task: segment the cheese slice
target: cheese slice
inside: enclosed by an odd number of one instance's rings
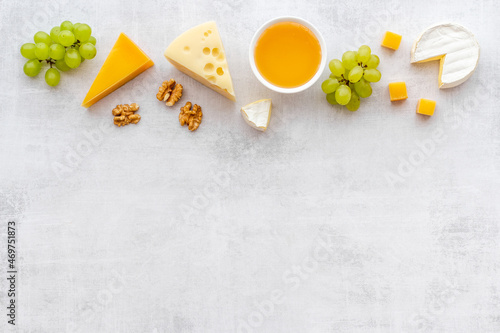
[[[439,83],[439,88],[449,88],[454,87],[464,82],[470,77],[477,66],[479,58],[479,45],[473,34],[468,30],[460,25],[452,23],[445,23],[432,26],[423,32],[414,42],[411,52],[411,63],[418,63],[436,60],[440,60]]]
[[[117,89],[140,74],[147,69],[154,65],[153,61],[127,36],[121,33],[105,61],[82,103],[82,106],[89,107],[101,99]]]
[[[241,113],[245,121],[252,127],[258,130],[263,131],[267,129],[270,120],[272,105],[271,99],[262,99],[246,105],[241,108]]]
[[[199,25],[188,30],[179,36],[169,45],[164,54],[168,61],[172,63],[176,68],[208,87],[214,90],[229,99],[235,101],[235,95],[224,48],[215,22],[211,21]]]

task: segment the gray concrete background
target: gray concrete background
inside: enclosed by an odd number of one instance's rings
[[[0,245],[0,304],[5,310],[6,222],[11,219],[18,221],[18,332],[495,332],[500,332],[499,226],[500,116],[497,105],[499,96],[498,18],[500,11],[496,1],[261,1],[80,1],[56,0],[49,2],[0,1],[0,102]],[[248,46],[255,30],[264,22],[279,15],[298,15],[315,24],[325,37],[330,59],[366,43],[381,57],[382,80],[374,86],[374,94],[354,113],[327,105],[319,83],[305,92],[290,96],[270,92],[253,77],[248,62]],[[41,76],[35,79],[24,77],[19,47],[38,30],[46,30],[66,19],[90,23],[98,40],[98,56],[70,74],[63,73],[60,87],[48,88]],[[168,42],[190,27],[215,19],[225,46],[238,101],[232,103],[174,69],[162,56]],[[479,68],[465,84],[450,90],[437,89],[438,63],[409,64],[411,43],[424,28],[438,22],[458,22],[474,32],[482,48]],[[155,62],[155,66],[88,110],[79,106],[120,31],[127,33]],[[189,100],[202,106],[205,118],[194,134],[178,125],[178,107],[168,109],[154,98],[160,82],[173,76],[186,87],[182,102]],[[247,126],[239,113],[240,106],[261,98],[273,98],[274,107],[269,131],[263,134]],[[141,123],[123,128],[112,127],[111,109],[118,103],[140,103]],[[389,101],[388,82],[407,81],[409,100],[393,104]],[[394,53],[378,46],[386,29],[404,35],[400,49]],[[419,97],[438,100],[435,116],[428,118],[414,114]],[[0,331],[10,330],[2,309]]]

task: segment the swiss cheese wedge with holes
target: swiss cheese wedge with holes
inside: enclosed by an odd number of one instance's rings
[[[224,48],[215,22],[211,21],[199,25],[188,30],[179,36],[169,45],[164,54],[168,61],[172,63],[176,68],[186,74],[229,99],[235,101],[235,95]]]

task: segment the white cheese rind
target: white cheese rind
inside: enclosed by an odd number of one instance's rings
[[[270,120],[272,105],[271,99],[262,99],[246,105],[241,108],[241,113],[243,117],[247,124],[256,129],[264,132],[267,128]]]
[[[235,97],[233,85],[229,70],[225,51],[215,22],[211,21],[199,25],[188,30],[179,36],[169,45],[164,54],[167,59],[178,69],[208,87],[216,91],[229,99],[234,101]]]
[[[440,88],[449,88],[457,86],[467,80],[472,74],[477,66],[480,52],[478,42],[472,33],[464,27],[460,25],[452,23],[444,23],[435,25],[425,30],[414,42],[411,52],[411,63],[441,60],[439,79]]]

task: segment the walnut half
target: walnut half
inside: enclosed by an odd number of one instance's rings
[[[112,114],[116,117],[114,117],[114,124],[118,126],[123,126],[127,125],[131,123],[136,125],[141,119],[140,115],[134,113],[139,110],[139,105],[135,103],[129,104],[131,105],[125,104],[118,105],[112,110]]]
[[[159,101],[165,101],[167,106],[172,106],[181,98],[183,90],[183,86],[180,84],[176,84],[176,82],[173,78],[167,81],[164,81],[160,87],[156,96]]]
[[[201,123],[203,114],[202,109],[199,105],[195,104],[192,108],[192,102],[187,102],[185,106],[180,109],[181,111],[179,115],[179,121],[182,127],[187,123],[189,131],[194,131],[198,128]]]

